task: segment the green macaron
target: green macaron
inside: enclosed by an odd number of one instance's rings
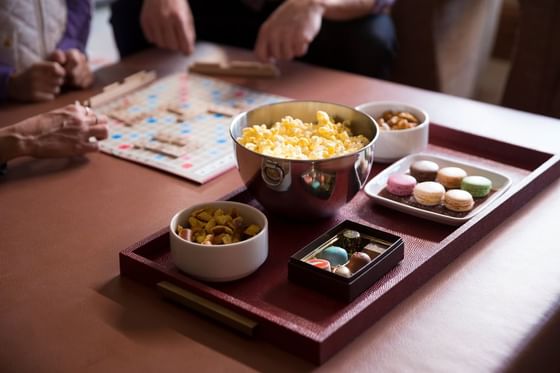
[[[474,198],[480,197],[484,197],[489,194],[492,187],[492,183],[490,179],[482,176],[467,176],[462,179],[461,185],[461,189],[462,189],[470,193]]]

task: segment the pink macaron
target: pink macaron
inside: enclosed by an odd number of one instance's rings
[[[414,188],[417,183],[416,179],[412,176],[404,174],[393,174],[388,177],[386,189],[389,193],[399,196],[407,196],[412,194]]]

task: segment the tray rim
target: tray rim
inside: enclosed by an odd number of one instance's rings
[[[374,300],[366,303],[363,299],[355,305],[355,316],[349,320],[336,320],[326,327],[313,338],[308,335],[303,336],[308,345],[303,349],[292,346],[302,343],[302,337],[292,344],[280,343],[272,337],[268,336],[269,342],[275,342],[278,346],[319,364],[325,361],[385,314],[407,297],[489,232],[497,226],[544,188],[560,177],[560,154],[553,154],[500,141],[434,124],[433,127],[440,128],[441,132],[432,145],[441,146],[442,139],[450,133],[483,140],[486,144],[499,144],[519,153],[522,157],[518,159],[508,154],[505,158],[511,161],[498,161],[498,163],[527,170],[528,174],[514,184],[498,198],[492,202],[492,208],[486,209],[457,228],[437,244],[437,248],[431,256],[403,277],[393,286]],[[203,293],[205,286],[212,290],[209,294],[216,298],[215,292],[219,292],[227,298],[235,299],[216,299],[223,304],[231,303],[237,312],[240,305],[245,304],[248,308],[239,312],[246,314],[257,307],[193,279],[198,285],[195,289]],[[123,250],[119,254],[121,261],[121,275],[127,275],[123,269],[123,260],[136,260],[138,256],[130,251],[140,247],[151,237],[155,237],[166,231],[166,227]],[[284,325],[283,337],[290,336],[297,339],[303,335],[294,332],[293,327],[288,328]],[[242,186],[219,199],[232,198],[246,189]],[[442,146],[451,150],[466,153],[461,147]],[[496,158],[481,155],[477,152],[472,155],[492,160]],[[249,314],[250,317],[262,318],[260,314]],[[273,322],[281,318],[276,315],[272,315]],[[294,322],[283,319],[287,325]],[[460,144],[456,138],[451,143]],[[148,262],[145,258],[140,257],[141,261]],[[477,144],[478,148],[482,149],[481,145]]]

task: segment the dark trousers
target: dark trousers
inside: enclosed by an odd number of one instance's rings
[[[339,22],[324,20],[320,31],[309,47],[308,53],[298,60],[317,65],[378,78],[388,78],[396,48],[396,37],[393,23],[389,15],[381,14],[368,16],[349,21]],[[280,2],[268,2],[262,10],[256,11],[235,0],[189,0],[195,23],[197,39],[253,50],[260,26],[276,8]],[[122,57],[126,56],[150,47],[142,32],[140,24],[140,13],[143,0],[118,0],[112,4],[111,22],[117,46]]]

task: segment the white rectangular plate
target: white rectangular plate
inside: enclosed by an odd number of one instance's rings
[[[375,203],[406,213],[419,217],[450,225],[460,225],[467,221],[477,214],[489,205],[507,190],[511,183],[511,179],[503,174],[449,157],[442,157],[427,153],[416,153],[401,159],[378,174],[367,183],[364,190],[367,195],[372,198]],[[409,168],[411,164],[420,160],[428,160],[436,162],[441,167],[455,166],[463,168],[469,175],[477,175],[486,177],[492,181],[492,188],[494,191],[484,202],[477,206],[464,217],[454,217],[427,210],[383,197],[379,194],[385,187],[389,176],[394,173],[409,173]]]

